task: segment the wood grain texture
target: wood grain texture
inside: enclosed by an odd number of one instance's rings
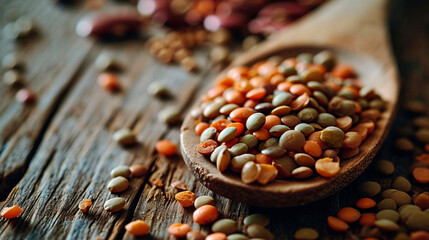
[[[32,60],[25,70],[34,74],[28,79],[31,87],[38,90],[42,100],[25,111],[15,113],[14,108],[22,108],[13,99],[14,93],[0,85],[0,129],[2,152],[0,166],[0,173],[4,174],[3,169],[22,169],[16,180],[6,184],[4,179],[0,179],[11,191],[0,190],[7,197],[0,200],[0,208],[16,204],[20,205],[24,210],[21,216],[14,220],[0,219],[0,239],[93,239],[98,236],[104,239],[134,239],[124,232],[123,226],[133,219],[143,219],[152,225],[151,236],[141,239],[169,239],[166,227],[175,222],[184,221],[191,224],[191,209],[183,209],[174,199],[174,190],[169,187],[172,181],[183,179],[196,194],[208,194],[214,196],[222,216],[240,220],[250,213],[266,213],[271,217],[270,230],[274,232],[278,239],[290,239],[296,229],[303,226],[314,227],[319,230],[323,239],[343,239],[359,232],[354,224],[349,234],[338,234],[328,229],[325,223],[326,217],[333,214],[341,207],[352,205],[358,196],[355,191],[357,184],[367,179],[373,179],[371,167],[354,183],[333,196],[304,207],[276,209],[254,207],[236,202],[214,194],[199,183],[191,174],[180,157],[166,158],[157,155],[154,149],[155,140],[167,138],[179,143],[179,126],[169,127],[156,121],[156,113],[164,106],[177,103],[187,112],[191,103],[205,92],[216,72],[206,60],[207,51],[203,48],[198,55],[203,71],[195,75],[184,73],[178,66],[163,66],[150,57],[140,41],[94,44],[91,40],[78,38],[74,34],[75,21],[88,10],[81,7],[61,8],[48,1],[1,1],[0,10],[13,6],[24,13],[34,16],[37,22],[48,22],[36,42],[38,47],[33,48],[32,43],[10,46],[8,41],[2,38],[1,57],[15,47],[28,63],[27,57]],[[422,2],[415,5],[407,1],[401,1],[392,24],[394,47],[404,82],[403,89],[404,97],[424,97],[429,91],[426,81],[429,69],[426,65],[429,39],[427,28],[428,19],[427,13],[428,3]],[[114,214],[103,212],[102,205],[111,195],[106,188],[110,170],[115,166],[121,164],[141,163],[150,167],[151,172],[145,179],[132,179],[130,189],[120,195],[128,200],[125,210]],[[120,75],[125,87],[122,92],[112,95],[97,86],[93,60],[103,51],[114,51],[127,63],[126,71]],[[169,80],[174,88],[176,98],[166,102],[153,99],[145,93],[148,82],[160,79]],[[130,127],[138,134],[141,145],[125,149],[118,146],[111,140],[112,132],[123,127]],[[407,174],[407,156],[400,155],[391,150],[393,135],[387,141],[378,156],[394,160],[398,170],[397,174]],[[87,197],[93,198],[94,204],[86,215],[77,210],[78,202]],[[409,119],[401,110],[394,131]],[[149,181],[160,177],[166,187],[156,188]],[[389,184],[390,179],[380,179],[385,188]],[[38,109],[42,106],[55,106],[51,108]],[[202,227],[204,232],[208,233],[208,227]],[[2,17],[1,26],[7,24]],[[193,224],[193,230],[201,227]],[[28,167],[21,167],[23,161]],[[8,138],[2,137],[7,132]]]
[[[350,159],[341,162],[341,170],[337,175],[331,178],[325,178],[318,176],[304,180],[278,179],[265,186],[242,183],[238,174],[220,173],[212,163],[195,150],[199,142],[199,138],[194,131],[195,126],[193,117],[189,116],[184,121],[181,138],[183,155],[188,166],[193,174],[207,187],[218,194],[242,202],[262,206],[284,207],[302,205],[328,196],[341,189],[354,180],[363,172],[375,155],[387,135],[396,112],[399,92],[399,82],[398,75],[390,49],[390,44],[387,39],[385,17],[387,9],[387,0],[359,2],[343,0],[331,1],[317,10],[305,19],[261,44],[253,50],[240,56],[232,65],[250,65],[273,55],[281,56],[285,58],[296,56],[303,52],[315,53],[328,49],[338,57],[338,62],[351,64],[356,70],[363,85],[374,88],[387,104],[385,110],[376,124],[376,129],[359,147],[359,154]],[[346,19],[344,13],[351,9],[355,10]],[[348,41],[352,36],[356,41]],[[337,22],[341,22],[341,26],[337,26]],[[319,25],[327,26],[320,29]],[[378,48],[374,53],[373,48]]]

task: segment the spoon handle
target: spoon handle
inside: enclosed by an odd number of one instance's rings
[[[267,55],[274,55],[277,50],[300,45],[318,45],[338,47],[353,51],[370,55],[383,63],[389,64],[393,64],[391,55],[390,46],[388,39],[388,33],[386,28],[387,10],[389,0],[331,0],[320,7],[310,14],[289,27],[272,35],[268,39],[253,50],[242,55],[233,62],[233,65],[238,65],[244,62],[249,62],[249,59],[257,59]]]

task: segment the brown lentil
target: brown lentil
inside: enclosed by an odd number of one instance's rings
[[[144,166],[139,164],[135,164],[130,167],[130,172],[132,177],[141,177],[147,174],[148,170],[148,168]]]
[[[109,182],[107,186],[108,190],[113,193],[117,193],[125,191],[129,186],[129,182],[126,178],[121,176],[118,176],[109,181]]]
[[[125,199],[118,197],[114,198],[113,198],[106,201],[104,205],[104,209],[107,211],[111,212],[115,212],[119,211],[123,209],[125,205]]]

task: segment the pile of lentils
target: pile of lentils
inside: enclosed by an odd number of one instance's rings
[[[361,143],[374,131],[376,123],[385,107],[385,103],[372,88],[362,87],[355,71],[349,64],[337,63],[334,53],[327,51],[323,51],[314,55],[307,53],[300,54],[295,58],[289,58],[282,60],[261,61],[250,67],[242,66],[234,67],[218,79],[215,86],[204,95],[200,105],[191,112],[195,120],[195,132],[200,138],[200,144],[196,147],[198,152],[215,163],[221,173],[228,169],[240,173],[242,182],[249,184],[256,182],[264,185],[278,178],[287,178],[304,179],[314,176],[315,172],[324,177],[333,177],[340,171],[340,160],[352,158],[358,154]]]

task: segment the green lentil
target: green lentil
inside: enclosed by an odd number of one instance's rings
[[[247,225],[257,224],[265,227],[266,226],[269,224],[270,220],[268,216],[261,214],[253,214],[244,218],[244,225],[249,226]]]
[[[415,134],[415,135],[418,141],[422,142],[420,143],[428,144],[429,142],[429,129],[422,129],[418,130]]]
[[[375,169],[380,173],[386,175],[390,175],[394,173],[395,169],[394,164],[391,162],[387,160],[378,160],[375,165]]]
[[[123,209],[125,205],[125,199],[118,197],[107,200],[104,204],[104,209],[107,211],[111,212],[115,212],[119,211]]]
[[[336,119],[332,114],[326,113],[320,113],[317,119],[317,123],[323,127],[336,126]]]
[[[128,177],[130,174],[130,168],[129,166],[121,165],[119,166],[118,166],[113,169],[112,169],[110,173],[111,177],[119,177],[117,176]]]
[[[223,99],[221,100],[215,101],[206,106],[203,111],[203,115],[208,118],[213,118],[217,117],[220,113],[220,109],[225,105],[225,100]]]
[[[158,114],[158,116],[159,120],[167,124],[173,124],[177,123],[181,121],[181,109],[175,106],[168,106],[160,111]]]
[[[379,228],[381,231],[390,232],[395,232],[400,230],[400,229],[399,225],[392,221],[387,219],[382,219],[380,220],[376,220],[375,222],[375,226]]]
[[[215,199],[214,201],[213,197],[209,196],[200,196],[199,198],[198,196],[194,202],[194,206],[196,209],[202,206],[206,205],[210,205],[214,206],[215,204]]]
[[[284,157],[278,158],[273,160],[274,164],[274,166],[278,169],[279,173],[279,176],[287,177],[291,177],[292,176],[292,172],[297,166],[295,162],[291,157],[287,156],[282,156]]]
[[[286,81],[290,82],[294,84],[304,84],[305,82],[305,80],[300,76],[296,75],[292,75],[288,77],[287,76]]]
[[[377,109],[381,110],[385,109],[385,102],[383,100],[379,99],[374,99],[369,102],[369,107],[373,109]]]
[[[11,70],[7,70],[3,75],[3,83],[6,85],[14,87],[20,85],[22,81],[23,78],[20,72],[16,70],[12,69]]]
[[[312,63],[313,59],[313,54],[309,53],[302,53],[298,55],[297,55],[296,59],[298,62],[305,63]]]
[[[343,90],[345,89],[341,90],[337,93],[337,96],[347,99],[352,100],[356,97],[355,96],[353,92],[349,90]]]
[[[387,198],[382,200],[377,204],[377,210],[379,211],[388,209],[395,210],[397,209],[397,206],[395,201],[391,199]]]
[[[331,70],[335,65],[336,64],[336,60],[335,55],[331,52],[326,50],[321,52],[320,52],[313,57],[313,62],[317,64],[323,65],[327,70]]]
[[[227,240],[249,240],[249,239],[246,235],[239,233],[235,233],[227,236]]]
[[[408,218],[406,222],[407,226],[413,230],[420,230],[429,231],[429,214],[428,214],[424,212],[416,212],[413,214],[411,214]]]
[[[233,233],[237,231],[237,222],[231,219],[221,219],[217,221],[212,225],[212,232],[220,232],[224,233],[228,235]]]
[[[329,101],[325,94],[323,92],[319,91],[314,91],[313,93],[313,97],[316,99],[319,104],[324,106],[328,105]]]
[[[2,59],[2,68],[5,69],[11,69],[18,68],[21,66],[21,62],[19,60],[18,56],[14,53],[7,53]]]
[[[238,143],[236,144],[229,149],[230,152],[233,157],[236,156],[244,154],[248,152],[248,146],[244,143]]]
[[[339,148],[342,146],[345,136],[344,132],[340,129],[336,127],[332,126],[330,126],[322,130],[320,138],[326,143],[335,148]]]
[[[229,114],[234,110],[237,108],[239,108],[239,105],[235,104],[230,103],[232,104],[227,104],[221,107],[219,111],[220,111],[221,114]]]
[[[265,123],[266,122],[266,118],[264,114],[260,113],[254,113],[247,119],[246,124],[247,129],[251,131],[255,131],[260,129]]]
[[[304,134],[298,131],[294,130],[290,130],[283,133],[283,134],[280,138],[279,143],[282,147],[289,151],[301,151],[301,150],[304,145],[306,140]]]
[[[258,142],[259,143],[257,138],[255,138],[257,137],[251,134],[248,134],[244,136],[240,139],[240,143],[245,143],[248,147],[248,149],[251,149],[257,146]]]
[[[218,141],[221,142],[225,142],[230,140],[234,138],[237,134],[237,128],[235,127],[228,127],[221,131],[218,137]]]
[[[274,238],[273,234],[265,228],[263,226],[256,224],[252,224],[248,226],[247,225],[246,231],[248,235],[252,238],[262,238],[268,240],[273,240]]]
[[[360,190],[361,194],[362,194],[369,197],[373,197],[377,195],[380,191],[381,190],[381,186],[376,182],[371,181],[367,181],[363,183],[362,183],[359,190]]]
[[[232,159],[230,165],[231,163],[232,170],[239,172],[243,168],[244,164],[250,161],[254,162],[256,159],[255,155],[253,154],[241,154],[243,155],[236,156]]]
[[[406,222],[409,217],[415,213],[420,212],[421,212],[421,208],[415,205],[407,204],[408,205],[401,206],[398,211],[399,211],[400,217],[403,222]]]
[[[418,117],[413,119],[412,124],[417,127],[422,128],[429,128],[429,117],[425,116],[421,116],[423,117]]]
[[[283,147],[279,146],[271,146],[261,151],[261,153],[266,155],[270,157],[275,157],[275,158],[283,156],[286,152],[286,151]]]
[[[271,103],[265,102],[264,103],[260,103],[255,106],[254,109],[259,112],[266,114],[270,113],[274,108],[274,107]]]
[[[216,135],[217,131],[217,129],[213,127],[209,127],[203,131],[200,137],[200,142],[203,142],[209,139],[214,139]]]
[[[392,183],[392,187],[396,189],[404,192],[408,192],[411,191],[412,186],[408,179],[402,176],[399,176],[395,178]]]
[[[305,123],[301,123],[297,125],[296,125],[294,129],[294,130],[302,132],[305,136],[307,136],[314,132],[315,130],[313,126],[309,124]]]
[[[297,240],[314,240],[318,238],[319,238],[319,234],[315,229],[311,228],[300,228],[295,232],[294,237]]]
[[[303,122],[311,122],[315,120],[318,116],[318,113],[316,109],[312,108],[305,108],[298,112],[297,117]]]
[[[395,191],[390,194],[389,198],[395,201],[397,205],[398,207],[411,203],[411,197],[406,193],[402,191]]]
[[[272,127],[271,127],[269,131],[272,136],[279,137],[285,132],[289,130],[290,130],[290,128],[284,125],[276,125]]]
[[[395,189],[386,189],[388,190],[384,190],[381,195],[383,199],[389,198],[390,194],[399,190]]]
[[[125,177],[119,176],[110,180],[107,186],[108,190],[113,193],[117,193],[125,191],[129,186],[129,181]]]
[[[227,146],[225,145],[221,145],[215,148],[215,149],[210,156],[210,160],[215,163],[217,159],[217,157],[219,153],[222,149],[227,149]]]
[[[134,133],[129,129],[120,129],[115,132],[112,137],[114,141],[115,141],[120,144],[125,146],[132,145],[136,143],[137,143],[137,139]]]
[[[122,68],[121,64],[118,62],[113,54],[108,52],[103,52],[97,57],[94,64],[96,69],[101,72],[114,70],[118,70]]]
[[[412,151],[414,149],[414,145],[409,139],[405,138],[399,138],[395,141],[395,145],[396,149],[397,149],[401,151],[407,151],[405,152]]]
[[[323,81],[323,74],[321,72],[311,69],[307,69],[305,70],[300,72],[300,74],[302,78],[305,82],[314,81],[319,82]]]
[[[148,93],[153,96],[155,97],[164,98],[168,98],[172,96],[172,95],[169,89],[166,85],[165,83],[157,81],[150,83],[147,89]]]
[[[379,211],[376,215],[376,219],[386,219],[390,220],[394,222],[397,222],[399,219],[400,218],[399,213],[393,210],[389,209]]]
[[[282,91],[274,95],[274,97],[272,101],[272,105],[276,107],[283,105],[285,105],[289,104],[292,100],[293,95],[287,92],[284,92]]]
[[[216,165],[219,171],[222,172],[226,170],[230,163],[231,159],[231,155],[228,149],[222,148],[224,149],[221,149],[217,156],[216,161]]]

